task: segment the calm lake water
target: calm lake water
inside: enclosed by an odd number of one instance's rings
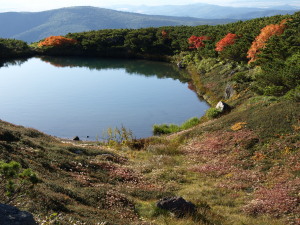
[[[194,92],[188,88],[188,80],[186,72],[166,63],[138,60],[117,60],[93,58],[59,58],[45,57],[43,58],[31,58],[27,60],[4,63],[0,69],[0,119],[12,123],[37,129],[48,134],[64,138],[71,138],[76,135],[85,140],[88,135],[90,140],[100,139],[107,128],[124,126],[133,131],[134,136],[138,138],[152,136],[152,128],[153,124],[170,123],[180,124],[189,118],[202,116],[209,105],[205,102],[200,100]]]

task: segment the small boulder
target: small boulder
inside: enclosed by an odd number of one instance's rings
[[[157,207],[162,209],[167,210],[175,214],[176,217],[182,217],[188,214],[193,214],[196,210],[196,206],[192,203],[188,201],[187,201],[181,197],[167,197],[162,199],[157,202]]]
[[[185,68],[184,63],[183,65],[183,61],[181,61],[177,63],[178,68],[182,69]]]
[[[0,204],[0,224],[3,225],[37,225],[36,221],[34,219],[32,214],[28,212],[24,211],[20,211],[18,208],[8,205]]]
[[[228,84],[227,83],[224,94],[225,99],[229,99],[230,98],[234,95],[235,92],[233,86],[234,85]]]
[[[77,136],[76,136],[72,139],[75,141],[80,141],[80,138]]]
[[[222,113],[225,112],[230,111],[231,107],[227,104],[221,101],[219,102],[218,103],[215,108],[222,112]]]

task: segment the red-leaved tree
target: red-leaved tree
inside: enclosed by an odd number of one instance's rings
[[[167,38],[168,34],[168,32],[164,30],[163,29],[161,33],[163,38]]]
[[[205,43],[202,41],[207,40],[211,39],[210,38],[206,36],[202,36],[198,37],[198,36],[192,35],[189,39],[188,37],[188,42],[191,46],[188,48],[192,49],[198,49],[202,47],[205,47]]]
[[[279,24],[271,24],[261,29],[261,33],[256,37],[247,53],[247,58],[250,58],[249,63],[253,62],[257,60],[257,55],[262,51],[260,50],[266,47],[267,40],[268,41],[272,36],[276,35],[280,35],[284,32],[286,25],[285,26],[286,20],[284,20]]]
[[[70,45],[77,43],[77,41],[73,39],[69,38],[67,38],[60,36],[52,36],[48,37],[43,41],[38,44],[39,47],[46,46],[57,46],[68,45],[72,44]]]
[[[236,39],[237,39],[237,35],[236,34],[228,33],[226,36],[217,43],[216,42],[216,46],[215,50],[219,52],[223,51],[225,47],[230,45],[234,44]]]

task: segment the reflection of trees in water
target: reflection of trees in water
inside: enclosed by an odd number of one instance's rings
[[[96,58],[78,57],[61,57],[41,56],[40,59],[56,67],[81,67],[88,68],[91,70],[121,69],[125,69],[128,74],[135,74],[142,75],[148,77],[155,76],[160,79],[165,78],[171,78],[175,80],[178,80],[183,83],[188,83],[188,88],[197,94],[196,90],[193,84],[187,71],[177,68],[177,66],[167,63],[153,61],[141,60],[115,59]],[[18,65],[19,66],[28,61],[28,58],[20,58],[16,60],[12,60],[0,61],[0,68],[5,67]],[[197,95],[199,100],[203,101],[203,98]]]
[[[168,63],[159,62],[143,60],[137,60],[115,59],[96,58],[80,57],[56,57],[44,56],[39,58],[44,61],[47,62],[54,66],[59,67],[83,67],[88,68],[92,70],[119,69],[124,69],[129,74],[137,74],[142,75],[147,77],[154,76],[161,78],[170,78],[177,79],[185,83],[190,81],[189,75],[186,71],[179,69],[175,66]]]
[[[28,58],[18,58],[20,59],[10,60],[6,60],[4,61],[0,60],[0,68],[2,67],[15,66],[17,66],[15,65],[19,66],[26,62],[27,60],[28,62]]]

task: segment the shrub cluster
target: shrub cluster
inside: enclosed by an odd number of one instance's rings
[[[195,117],[189,119],[179,126],[174,124],[160,124],[162,125],[155,124],[153,127],[153,134],[156,135],[168,134],[178,132],[182,130],[188,129],[194,126],[195,126],[200,123],[200,122],[199,118]]]
[[[39,48],[40,47],[45,46],[60,46],[73,45],[77,43],[77,41],[73,39],[60,36],[51,36],[49,37],[48,37],[44,40],[38,43]]]
[[[6,163],[2,161],[0,161],[0,196],[0,201],[6,204],[11,203],[22,194],[24,194],[30,190],[38,181],[36,174],[30,169],[22,169],[21,165],[17,162],[13,161]]]

